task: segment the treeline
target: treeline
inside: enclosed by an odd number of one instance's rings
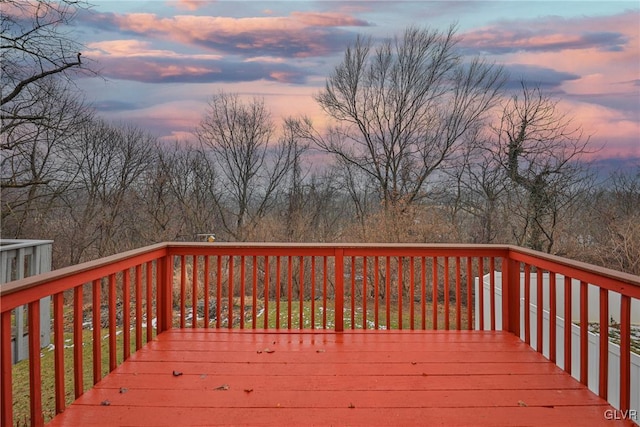
[[[612,175],[606,182],[597,182],[585,158],[593,152],[589,138],[549,93],[523,82],[517,90],[508,89],[508,78],[501,66],[476,58],[466,58],[458,48],[454,26],[445,31],[411,28],[398,37],[378,42],[359,37],[348,49],[316,98],[332,124],[320,130],[306,117],[288,117],[277,123],[262,99],[246,99],[232,93],[214,93],[191,141],[161,143],[148,131],[126,123],[106,123],[87,105],[73,84],[73,70],[85,71],[80,55],[70,55],[77,46],[67,33],[57,33],[57,22],[71,20],[76,2],[42,2],[31,27],[13,21],[10,12],[2,15],[3,38],[1,163],[2,237],[54,239],[54,267],[73,264],[160,241],[198,239],[199,234],[214,233],[219,241],[358,242],[438,242],[511,243],[640,274],[640,169]],[[41,36],[59,43],[40,45]],[[27,16],[28,5],[21,5],[21,17]]]
[[[14,151],[2,158],[2,173],[12,172],[11,178],[2,182],[2,237],[54,239],[55,267],[61,267],[161,241],[202,239],[197,234],[214,233],[219,241],[353,242],[441,242],[508,243],[530,246],[536,241],[543,242],[542,250],[638,274],[640,231],[640,176],[636,174],[615,174],[603,185],[598,185],[586,175],[579,175],[582,180],[566,187],[554,186],[545,195],[545,205],[536,205],[527,191],[509,178],[507,168],[488,168],[485,157],[464,156],[430,180],[419,200],[400,199],[386,205],[373,180],[316,149],[307,140],[295,134],[289,121],[277,140],[258,138],[241,146],[213,141],[207,134],[211,116],[206,115],[199,130],[200,143],[161,144],[149,133],[131,125],[108,123],[82,109],[77,121],[58,132],[33,127]],[[235,99],[237,107],[266,109],[260,101],[242,102],[234,95],[217,95]],[[261,124],[277,133],[270,119]],[[214,135],[223,135],[221,128]]]

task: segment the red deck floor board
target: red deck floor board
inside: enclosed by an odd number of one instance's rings
[[[605,420],[608,404],[512,335],[500,332],[348,331],[343,333],[308,331],[281,331],[172,330],[162,334],[81,397],[51,422],[52,426],[262,425],[540,425],[609,426],[634,424],[629,422]],[[173,370],[183,373],[174,377]]]

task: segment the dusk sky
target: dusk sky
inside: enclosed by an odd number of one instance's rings
[[[410,25],[446,30],[450,24],[457,23],[460,46],[470,57],[477,54],[504,65],[510,75],[509,86],[515,88],[521,79],[552,92],[592,138],[594,148],[604,146],[597,157],[640,158],[640,1],[504,1],[492,2],[470,1],[358,1],[354,2],[332,1],[122,1],[92,0],[93,8],[81,16],[75,29],[87,49],[83,54],[106,79],[86,78],[80,84],[103,118],[131,121],[169,141],[193,139],[191,132],[202,118],[208,98],[219,90],[264,98],[276,121],[282,116],[306,114],[319,124],[327,121],[313,99],[340,60],[346,47],[359,33],[381,39],[400,34]]]

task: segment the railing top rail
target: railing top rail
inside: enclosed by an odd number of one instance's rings
[[[10,309],[7,297],[20,291],[47,285],[48,295],[56,291],[48,286],[53,282],[57,283],[57,292],[68,288],[85,280],[89,280],[126,268],[126,263],[134,258],[159,257],[168,254],[214,255],[228,253],[247,255],[253,251],[257,255],[264,254],[284,255],[294,249],[300,250],[299,255],[327,255],[338,249],[342,249],[345,256],[370,256],[379,255],[409,256],[414,253],[418,256],[503,256],[553,270],[584,280],[603,278],[609,281],[630,285],[630,296],[640,295],[640,277],[618,271],[511,245],[458,244],[374,243],[244,243],[219,242],[215,243],[199,242],[164,242],[134,250],[19,280],[0,285],[0,295],[3,311]],[[10,305],[14,307],[15,300]],[[614,289],[621,289],[619,285]]]
[[[0,239],[0,252],[14,250],[24,248],[44,245],[53,243],[53,240],[36,240],[14,239]]]
[[[622,272],[604,267],[599,266],[554,255],[541,252],[526,248],[515,246],[509,246],[509,257],[518,261],[525,262],[535,265],[542,263],[541,268],[545,268],[550,264],[558,268],[559,272],[571,276],[572,278],[590,281],[593,277],[598,277],[620,282],[640,288],[640,276]],[[634,293],[636,294],[640,293],[640,289]]]
[[[334,254],[337,249],[343,250],[345,256],[373,256],[377,254],[383,255],[402,256],[450,256],[506,256],[508,248],[503,245],[461,244],[371,243],[311,243],[245,242],[238,243],[234,242],[211,243],[203,242],[168,242],[167,246],[169,253],[176,255],[211,255],[222,254],[245,255],[287,255],[294,251],[300,252],[295,255],[318,256]]]
[[[25,291],[34,292],[31,296],[39,298],[69,289],[74,286],[120,271],[125,268],[132,259],[137,259],[140,263],[159,258],[166,255],[166,242],[152,245],[76,265],[62,268],[45,273],[10,282],[0,285],[0,301],[2,312],[9,310],[25,302],[20,300],[28,297],[17,298],[18,294]],[[46,285],[46,289],[35,290]]]
[[[173,248],[189,248],[198,247],[215,249],[216,247],[231,248],[333,248],[347,249],[352,248],[358,249],[363,248],[378,248],[382,249],[387,248],[431,248],[440,249],[445,248],[452,249],[467,250],[508,249],[509,245],[491,244],[466,244],[462,243],[458,244],[442,243],[390,243],[386,242],[372,243],[308,243],[286,242],[217,242],[213,243],[205,242],[165,242],[167,246]]]

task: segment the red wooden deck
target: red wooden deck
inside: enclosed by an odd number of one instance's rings
[[[516,337],[507,332],[448,331],[275,331],[173,329],[159,335],[54,419],[50,426],[273,425],[467,425],[596,426],[634,425],[630,421],[606,420],[605,411],[613,408]]]

